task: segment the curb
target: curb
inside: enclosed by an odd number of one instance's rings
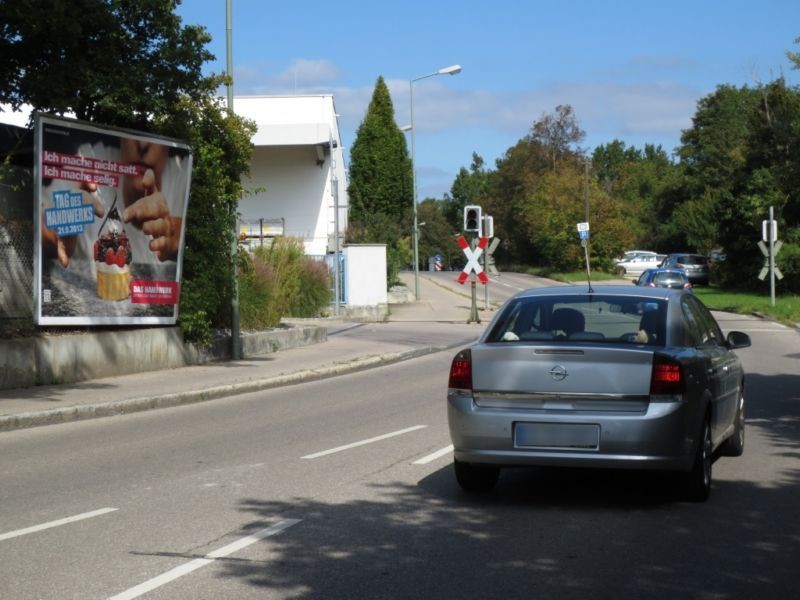
[[[788,327],[796,329],[800,332],[800,323],[796,323],[788,325],[777,320],[764,313],[757,311],[752,311],[750,314],[761,319],[785,325]]]
[[[198,390],[165,394],[160,396],[135,398],[118,401],[87,405],[72,406],[55,409],[4,416],[0,416],[0,432],[71,422],[81,420],[114,416],[154,409],[171,407],[202,402],[231,396],[324,379],[399,362],[446,350],[463,344],[460,343],[441,347],[429,346],[406,351],[366,356],[314,369],[304,370],[246,382],[224,385]]]

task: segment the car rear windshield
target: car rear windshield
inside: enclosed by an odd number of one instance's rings
[[[614,344],[646,344],[652,346],[663,346],[665,341],[666,300],[631,296],[587,295],[569,296],[537,296],[516,298],[506,305],[486,338],[487,343],[554,342],[572,342]]]
[[[691,265],[703,265],[707,264],[707,260],[705,256],[691,255],[685,255],[678,257],[678,262],[682,264]]]
[[[680,283],[682,284],[686,278],[682,273],[676,272],[661,272],[654,274],[653,278],[653,282],[657,284]]]

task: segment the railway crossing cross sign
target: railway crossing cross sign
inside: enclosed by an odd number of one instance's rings
[[[472,249],[464,236],[459,236],[456,241],[462,249],[467,259],[467,263],[457,279],[460,284],[464,284],[471,272],[475,272],[480,282],[484,284],[488,283],[488,278],[478,260],[481,255],[488,244],[488,237],[481,237],[476,247]]]
[[[758,241],[758,246],[765,258],[765,262],[763,267],[758,276],[759,280],[764,280],[769,272],[770,266],[769,250],[765,244],[761,241]],[[775,241],[773,245],[773,259],[778,253],[782,246],[782,241]],[[773,266],[775,277],[780,280],[783,279],[783,274],[777,266]]]

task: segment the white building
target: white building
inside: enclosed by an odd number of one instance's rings
[[[236,113],[255,122],[258,130],[252,139],[254,146],[250,178],[243,181],[245,188],[256,192],[241,199],[239,203],[243,231],[248,235],[251,243],[257,243],[259,237],[279,235],[302,238],[307,255],[324,255],[335,250],[335,232],[338,226],[340,249],[347,224],[347,184],[343,150],[333,96],[328,94],[303,96],[235,96],[233,106]]]

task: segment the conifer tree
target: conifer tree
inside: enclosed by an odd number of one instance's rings
[[[349,216],[348,241],[362,243],[387,243],[388,281],[392,284],[399,268],[408,263],[411,231],[412,191],[412,168],[404,135],[395,122],[393,106],[387,85],[381,75],[377,80],[367,112],[356,133],[356,137],[351,149],[348,187],[350,211]]]

